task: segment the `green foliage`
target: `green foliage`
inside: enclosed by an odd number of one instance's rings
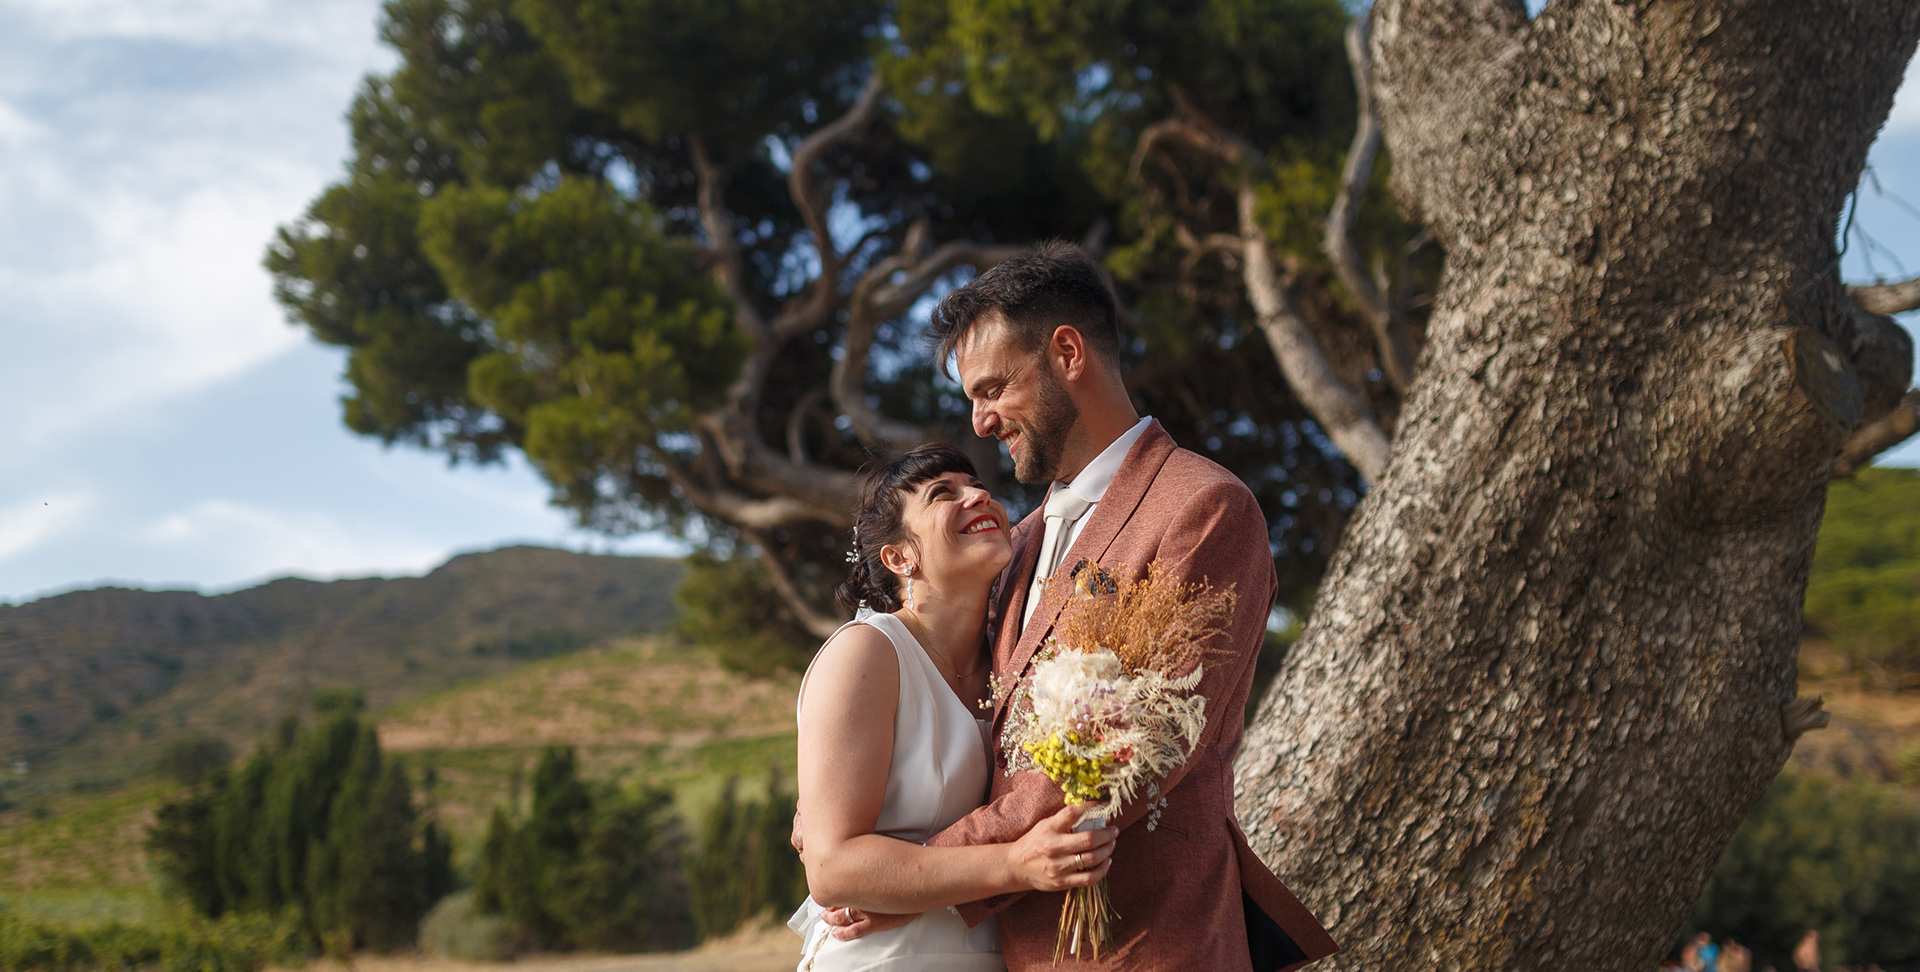
[[[373,727],[348,705],[332,704],[317,726],[284,732],[274,747],[260,749],[235,771],[215,773],[184,798],[163,804],[150,831],[148,848],[159,874],[203,916],[296,914],[310,944],[316,947],[343,929],[355,944],[386,951],[411,943],[418,919],[450,882],[446,855],[429,824],[421,825],[409,784],[398,766],[384,763]]]
[[[339,713],[358,713],[366,711],[365,692],[356,686],[335,686],[315,690],[312,695],[311,704],[315,712],[323,716]]]
[[[279,234],[266,256],[279,300],[296,323],[348,354],[344,423],[358,432],[484,462],[521,449],[582,523],[610,531],[667,528],[722,555],[746,543],[764,546],[819,604],[840,574],[834,516],[848,478],[872,453],[823,398],[851,317],[846,297],[862,273],[922,242],[1026,243],[1109,228],[1110,265],[1130,317],[1131,391],[1181,441],[1237,471],[1266,509],[1288,592],[1313,586],[1360,486],[1292,396],[1248,314],[1236,274],[1216,257],[1192,258],[1177,229],[1233,233],[1235,173],[1191,157],[1137,171],[1133,157],[1147,127],[1185,110],[1260,148],[1260,219],[1310,283],[1329,280],[1316,238],[1352,124],[1353,97],[1339,34],[1349,15],[1339,0],[906,0],[390,0],[381,30],[400,65],[365,84],[354,103],[349,172]],[[936,379],[915,319],[880,320],[863,393],[892,417],[952,436],[966,424],[965,400]],[[844,114],[876,73],[887,92],[877,119],[815,160],[816,206],[830,209],[836,252],[821,258],[788,178],[803,138]],[[1367,256],[1397,261],[1409,228],[1384,217],[1383,175],[1370,191],[1359,237]],[[1303,302],[1318,329],[1353,338],[1335,352],[1343,362],[1372,360],[1367,331],[1336,298]],[[747,535],[732,500],[796,499],[807,512]],[[735,640],[731,653],[753,670],[787,649]],[[1360,364],[1350,368],[1389,418],[1398,400]],[[779,612],[764,584],[745,599],[755,612]],[[723,612],[706,624],[729,638],[747,626]],[[722,292],[709,272],[737,258],[738,274]],[[1007,488],[1016,508],[1035,500],[1030,489]],[[965,278],[958,269],[929,294]],[[741,566],[727,583],[753,581]]]
[[[122,969],[153,969],[159,972],[253,972],[268,965],[299,966],[307,957],[304,937],[294,922],[263,915],[229,915],[214,921],[191,915],[177,915],[158,925],[134,925],[117,922],[78,926],[36,921],[0,905],[0,968],[15,972],[91,972]]]
[[[793,798],[781,790],[776,773],[765,801],[740,799],[735,780],[730,778],[703,818],[697,852],[689,866],[693,917],[703,939],[727,934],[743,923],[769,913],[779,916],[791,912],[807,894],[804,868],[788,842],[795,805]]]
[[[421,246],[457,300],[489,321],[497,349],[478,356],[469,364],[469,391],[476,403],[490,410],[557,490],[556,501],[588,514],[618,504],[618,494],[637,454],[650,450],[661,435],[687,432],[694,413],[717,405],[747,349],[715,287],[699,271],[689,245],[666,237],[661,221],[644,201],[626,199],[601,182],[563,175],[555,186],[532,197],[503,188],[450,186],[422,205]]]
[[[576,947],[624,951],[673,949],[692,941],[679,853],[684,841],[668,795],[648,788],[632,795],[606,785],[594,786],[580,779],[572,747],[551,747],[543,752],[532,782],[532,807],[526,819],[517,821],[503,808],[496,809],[481,850],[473,900],[479,915],[499,915],[521,935],[543,948]]]
[[[723,158],[749,152],[770,132],[800,116],[807,99],[832,97],[836,76],[865,55],[870,42],[862,30],[874,23],[884,7],[869,0],[626,0],[522,0],[512,8],[556,56],[580,103],[611,112],[623,125],[650,142],[698,131]]]
[[[1749,943],[1756,950],[1755,964],[1787,968],[1793,946],[1808,928],[1820,931],[1822,958],[1832,964],[1903,963],[1920,959],[1920,908],[1916,908],[1915,889],[1920,889],[1920,811],[1904,793],[1878,784],[1841,782],[1814,775],[1788,772],[1772,785],[1736,832],[1696,906],[1689,927]]]
[[[1884,687],[1895,687],[1898,674],[1920,662],[1920,469],[1871,467],[1859,470],[1851,480],[1837,480],[1830,485],[1808,584],[1805,611],[1807,624],[1833,641],[1864,676]]]
[[[205,736],[191,736],[168,743],[156,761],[156,768],[163,775],[189,786],[196,785],[213,773],[227,766],[234,758],[233,749],[224,740]]]
[[[752,558],[739,557],[725,561],[700,551],[688,557],[687,570],[675,595],[679,608],[674,627],[675,633],[712,653],[727,669],[760,677],[780,670],[803,672],[819,640],[793,622],[765,593],[765,569]]]
[[[1920,789],[1920,743],[1913,743],[1902,748],[1895,756],[1895,770],[1901,783],[1908,787]]]

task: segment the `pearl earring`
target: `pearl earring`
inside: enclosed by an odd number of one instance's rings
[[[916,568],[912,565],[908,565],[906,570],[907,578],[906,605],[910,610],[914,608],[913,583],[913,574]]]

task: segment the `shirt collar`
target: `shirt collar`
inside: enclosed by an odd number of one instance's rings
[[[1120,467],[1125,457],[1152,420],[1151,416],[1145,416],[1110,444],[1081,470],[1072,481],[1063,485],[1072,490],[1074,494],[1091,503],[1100,502]]]

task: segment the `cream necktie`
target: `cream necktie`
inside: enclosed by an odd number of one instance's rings
[[[1068,487],[1063,485],[1055,489],[1046,501],[1043,511],[1044,531],[1033,582],[1029,591],[1023,614],[1022,630],[1030,620],[1036,609],[1046,582],[1059,566],[1059,562],[1069,544],[1066,538],[1072,526],[1093,504],[1077,495]]]

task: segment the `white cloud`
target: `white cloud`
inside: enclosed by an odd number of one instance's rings
[[[5,561],[33,550],[79,526],[92,503],[91,496],[83,492],[44,498],[29,499],[0,510],[0,561]]]
[[[290,566],[304,576],[323,578],[377,574],[417,574],[442,561],[447,553],[441,544],[367,528],[324,513],[309,511],[283,511],[222,499],[200,501],[183,510],[162,517],[135,534],[142,541],[204,558],[207,551],[220,551],[219,575],[234,578],[259,578],[286,573]]]
[[[295,217],[338,171],[347,148],[342,116],[359,75],[392,59],[372,42],[378,13],[376,0],[0,0],[0,170],[9,174],[0,187],[0,325],[19,352],[0,362],[1,466],[24,464],[55,438],[83,434],[256,367],[303,340],[274,303],[260,257],[275,227]]]

